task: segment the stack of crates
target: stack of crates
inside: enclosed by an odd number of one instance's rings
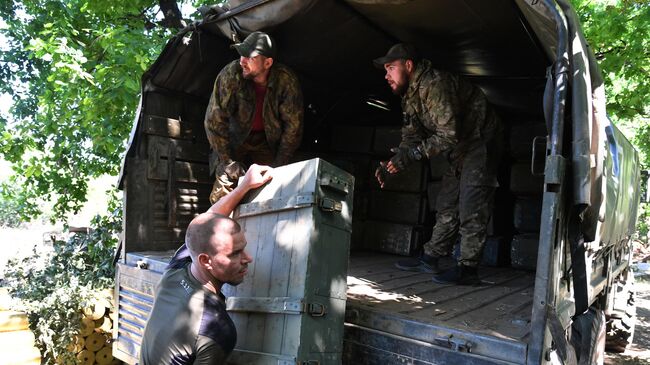
[[[380,161],[386,161],[392,157],[391,148],[399,145],[401,138],[401,128],[397,126],[377,126],[339,124],[331,127],[328,153],[315,154],[356,176],[355,181],[352,244],[352,249],[359,249],[406,255],[412,255],[430,237],[433,215],[429,204],[428,187],[432,179],[428,161],[414,163],[402,173],[389,176],[383,189],[379,185],[374,175]]]
[[[510,189],[514,198],[513,218],[514,234],[511,245],[511,265],[515,268],[529,270],[535,270],[536,266],[539,241],[539,235],[542,205],[544,153],[547,141],[543,138],[536,139],[537,158],[534,162],[536,172],[533,169],[533,159],[532,148],[536,137],[543,137],[547,135],[546,125],[542,122],[529,122],[515,125],[510,130],[510,154],[513,161],[510,172]]]
[[[389,149],[399,146],[401,139],[401,127],[376,127],[372,146],[371,179],[368,193],[367,218],[364,225],[363,240],[363,248],[408,256],[414,253],[430,237],[433,215],[430,208],[427,190],[431,177],[428,161],[413,162],[406,170],[394,175],[387,175],[384,187],[382,189],[373,174],[381,161],[387,161],[394,155]],[[436,196],[431,196],[434,201]]]

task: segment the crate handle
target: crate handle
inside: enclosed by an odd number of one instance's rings
[[[321,187],[328,188],[337,192],[347,195],[349,192],[350,185],[348,181],[343,180],[335,176],[323,175],[320,182]]]
[[[537,145],[542,143],[539,141],[543,141],[545,147],[544,148],[546,149],[547,140],[547,136],[536,136],[533,140],[532,145],[531,168],[531,174],[534,176],[543,176],[544,174],[544,170],[542,165],[542,171],[538,172],[539,169],[537,168],[536,157],[538,152],[537,151]]]
[[[331,198],[325,197],[324,197],[320,199],[319,207],[320,207],[322,211],[329,212],[342,211],[342,202],[337,201]]]

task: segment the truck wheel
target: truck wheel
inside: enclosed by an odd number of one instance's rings
[[[605,341],[606,335],[605,316],[602,310],[591,308],[587,311],[573,319],[571,343],[575,349],[579,365],[586,364],[603,364],[604,359]]]
[[[636,311],[634,281],[634,275],[629,268],[624,282],[618,282],[613,290],[614,299],[612,308],[607,316],[607,332],[606,351],[611,352],[622,353],[632,344],[636,319]]]

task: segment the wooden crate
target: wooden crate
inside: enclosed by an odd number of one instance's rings
[[[225,285],[222,291],[227,297],[227,307],[237,328],[238,338],[236,347],[229,361],[238,364],[292,364],[301,363],[341,364],[343,329],[347,286],[346,282],[350,240],[354,180],[353,176],[321,159],[313,159],[274,169],[274,179],[239,206],[234,215],[245,231],[248,242],[248,251],[255,259],[249,266],[248,277],[238,286]]]
[[[341,359],[347,284],[346,280],[352,222],[354,177],[320,158],[275,168],[273,181],[248,195],[233,215],[243,228],[248,242],[247,251],[254,257],[243,284],[235,287],[226,285],[221,289],[227,298],[227,308],[237,328],[238,341],[228,363],[237,364],[289,364],[304,363],[341,364]],[[117,279],[119,295],[118,325],[115,334],[114,352],[122,359],[132,364],[137,361],[144,328],[153,303],[154,288],[174,251],[150,252],[127,253],[125,263],[118,263]]]
[[[523,196],[517,198],[514,205],[513,220],[514,228],[520,233],[530,233],[539,232],[540,223],[541,219],[542,203],[541,197],[529,197]]]
[[[373,220],[369,220],[364,223],[363,236],[363,247],[370,250],[396,254],[407,256],[413,255],[431,235],[431,231],[430,227]]]
[[[368,203],[368,217],[371,219],[390,222],[418,225],[427,223],[430,215],[426,194],[393,192],[380,190],[370,192]]]
[[[527,233],[514,236],[511,245],[511,264],[513,268],[528,270],[534,271],[536,268],[538,254],[539,238],[539,233]]]
[[[483,251],[480,264],[486,266],[496,267],[507,266],[510,264],[511,247],[510,249],[511,240],[500,236],[488,236],[484,244]],[[452,255],[456,261],[460,260],[461,247],[460,240],[454,245],[454,249]]]

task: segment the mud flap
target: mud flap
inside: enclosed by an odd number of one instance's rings
[[[578,365],[576,354],[574,347],[570,345],[565,335],[564,329],[556,311],[552,306],[548,305],[547,308],[547,313],[549,329],[554,343],[558,353],[564,365]]]
[[[605,327],[605,316],[602,310],[591,308],[582,314],[575,317],[572,327],[572,333],[571,342],[575,350],[578,361],[577,365],[603,364],[604,359],[605,339],[606,334]]]

